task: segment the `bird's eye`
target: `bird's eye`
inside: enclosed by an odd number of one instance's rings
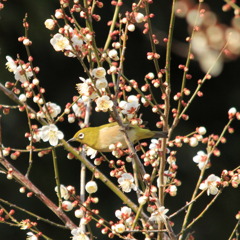
[[[84,133],[80,133],[78,137],[79,139],[83,139],[84,137]]]

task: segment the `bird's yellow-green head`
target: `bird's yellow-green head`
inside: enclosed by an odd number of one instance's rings
[[[99,131],[94,127],[87,127],[89,128],[84,128],[80,130],[74,135],[72,139],[73,141],[77,141],[83,144],[85,144],[89,146],[90,147],[94,148],[95,145],[98,138]]]

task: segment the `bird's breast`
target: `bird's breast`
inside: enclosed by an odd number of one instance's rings
[[[96,150],[103,152],[110,152],[109,147],[109,145],[119,143],[117,142],[121,142],[123,145],[123,149],[127,148],[127,145],[125,141],[124,134],[120,129],[119,125],[109,127],[100,129],[98,138],[99,136],[97,147],[96,145]],[[130,139],[130,140],[133,144],[136,140],[136,136],[134,128],[133,128],[129,130],[128,131],[128,135]]]

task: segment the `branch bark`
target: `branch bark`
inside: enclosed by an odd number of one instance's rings
[[[65,226],[71,229],[77,228],[77,227],[68,217],[63,211],[50,200],[47,196],[43,194],[40,189],[39,189],[26,177],[21,173],[10,163],[4,157],[0,156],[0,164],[1,164],[7,169],[12,169],[12,174],[14,177],[16,179],[24,186],[34,193],[36,197],[46,205],[51,211],[55,213],[60,220],[65,224]]]

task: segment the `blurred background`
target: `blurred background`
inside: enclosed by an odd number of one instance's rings
[[[204,76],[204,72],[211,62],[211,58],[217,54],[224,44],[224,40],[228,31],[232,30],[235,34],[227,57],[221,59],[214,70],[215,77],[205,83],[202,89],[204,96],[196,99],[188,112],[190,119],[186,122],[181,122],[174,135],[184,135],[194,130],[198,126],[205,126],[209,133],[220,134],[228,119],[227,113],[230,107],[240,108],[240,61],[239,56],[240,50],[240,38],[238,34],[238,20],[233,19],[233,10],[226,12],[222,12],[223,1],[206,1],[205,7],[211,13],[209,17],[211,24],[205,23],[204,31],[198,36],[199,42],[195,42],[196,60],[191,63],[190,72],[194,77],[186,84],[192,91],[196,88],[196,81]],[[16,58],[18,53],[22,59],[27,59],[24,48],[17,38],[24,35],[22,21],[26,13],[28,14],[28,23],[30,24],[29,37],[33,43],[31,47],[31,53],[34,59],[34,65],[40,67],[39,77],[41,86],[46,89],[46,100],[56,103],[64,109],[66,103],[72,101],[72,96],[77,95],[75,86],[79,81],[79,76],[86,77],[82,68],[76,59],[65,57],[61,52],[55,52],[50,43],[51,34],[55,34],[45,28],[44,21],[54,15],[55,9],[59,8],[58,0],[50,1],[11,0],[5,3],[5,8],[0,11],[0,82],[13,81],[13,75],[5,69],[6,55]],[[216,202],[205,215],[191,230],[197,239],[228,239],[231,232],[236,222],[235,216],[239,208],[240,191],[231,187],[224,190]],[[178,161],[179,169],[177,178],[182,181],[182,186],[178,190],[177,197],[167,197],[166,208],[170,209],[169,214],[173,213],[185,204],[191,198],[192,190],[197,181],[199,170],[192,160],[199,150],[204,150],[202,144],[193,149],[187,145],[178,150]],[[187,48],[185,40],[188,35],[188,29],[192,22],[191,11],[195,9],[194,2],[186,1],[179,1],[181,10],[176,19],[172,58],[172,93],[176,93],[181,85],[182,71],[178,69],[178,64],[185,64],[185,56]],[[153,63],[146,60],[146,52],[151,51],[147,36],[142,35],[142,27],[139,25],[135,32],[129,34],[125,66],[125,72],[129,79],[136,79],[141,86],[144,77],[149,71],[153,71]],[[25,194],[19,194],[20,185],[13,180],[9,182],[3,173],[0,177],[0,198],[5,199],[44,217],[57,221],[59,220],[35,197],[27,198]],[[206,176],[212,173],[220,176],[222,169],[231,170],[239,165],[240,151],[239,122],[235,121],[232,126],[236,129],[234,135],[227,134],[227,143],[220,146],[221,154],[219,158],[213,157],[212,166],[207,172]],[[23,137],[28,128],[25,114],[17,111],[11,111],[9,115],[3,116],[2,121],[3,131],[2,136],[4,146],[10,146],[16,148],[24,148],[29,142]],[[30,178],[51,200],[58,202],[54,191],[55,183],[51,155],[39,158],[34,154],[34,161]],[[161,68],[165,67],[165,47],[162,39],[167,36],[171,6],[169,2],[165,0],[155,2],[150,9],[156,14],[153,20],[154,32],[160,40],[158,50],[161,55],[159,61]],[[61,183],[65,185],[72,185],[79,188],[79,174],[80,162],[66,159],[67,152],[62,149],[57,150]],[[103,184],[99,183],[99,194],[100,202],[94,208],[105,209],[99,214],[110,219],[115,219],[114,212],[123,204],[116,198],[106,198],[107,190]],[[105,7],[97,11],[103,19],[95,25],[98,47],[103,47],[108,31],[107,23],[111,18],[114,8],[108,5],[109,1],[105,0]],[[39,229],[51,238],[60,240],[69,239],[71,233],[39,222]],[[15,240],[26,238],[26,232],[0,223],[1,239]],[[79,129],[77,123],[70,125],[67,120],[58,125],[63,132],[67,140]],[[92,126],[100,125],[107,122],[108,115],[103,113],[93,113],[90,120]],[[22,173],[26,172],[28,164],[28,156],[23,154],[17,161],[10,160]],[[206,194],[193,210],[192,218],[197,215],[211,199]],[[143,109],[143,120],[149,122],[149,126],[155,126],[157,119],[152,116],[151,109]],[[179,232],[184,212],[173,219],[175,232]],[[0,91],[0,104],[14,104]],[[124,4],[123,11],[131,11],[131,0]],[[103,166],[101,170],[108,175],[109,169]],[[22,217],[22,213],[17,212],[15,217]],[[207,29],[211,25],[217,26],[212,30]],[[100,230],[95,235],[101,238]],[[211,35],[217,37],[212,39]],[[216,21],[213,25],[211,21]],[[69,213],[70,218],[73,213]],[[235,41],[238,45],[234,45]]]

